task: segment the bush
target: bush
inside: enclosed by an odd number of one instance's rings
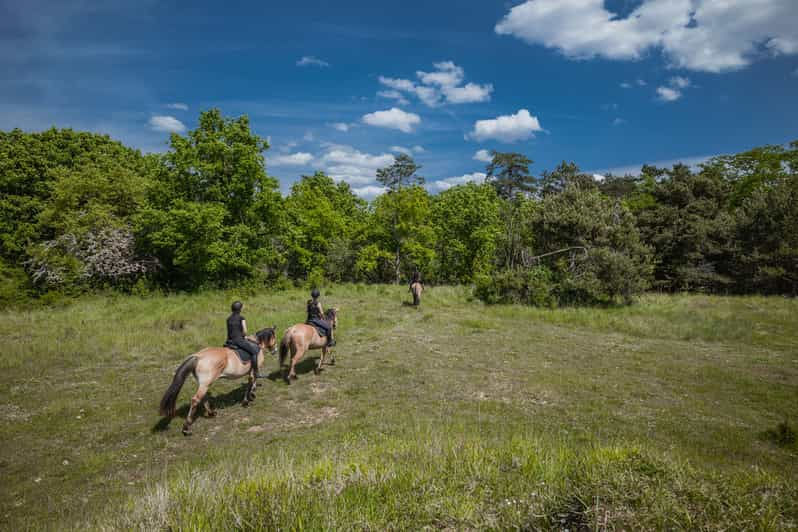
[[[545,307],[553,307],[557,305],[557,301],[552,271],[544,267],[536,267],[528,270],[509,270],[496,273],[492,275],[482,274],[476,276],[475,296],[485,302],[491,304],[510,304],[517,303]]]

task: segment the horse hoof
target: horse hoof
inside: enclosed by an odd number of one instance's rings
[[[242,407],[248,407],[250,401],[246,399],[244,399],[241,404],[242,404]]]
[[[182,430],[183,435],[185,436],[189,436],[193,433],[192,432],[189,428],[185,427]]]
[[[335,361],[334,359],[332,360],[328,363],[328,365],[333,366],[335,365]]]
[[[320,370],[317,366],[315,369],[314,367],[314,373],[315,375],[319,375],[320,374]]]

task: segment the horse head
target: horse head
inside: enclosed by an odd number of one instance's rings
[[[264,328],[256,333],[257,343],[262,349],[270,351],[273,356],[277,352],[276,331],[276,324],[272,328]]]
[[[339,309],[338,307],[333,307],[328,309],[325,313],[325,320],[329,322],[334,330],[337,328],[337,316]]]

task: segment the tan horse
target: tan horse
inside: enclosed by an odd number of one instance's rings
[[[420,297],[423,290],[423,285],[419,282],[415,282],[410,285],[410,290],[413,296],[413,305],[417,307],[420,303]]]
[[[308,350],[321,349],[321,355],[314,370],[314,374],[319,374],[326,357],[332,351],[327,346],[327,338],[319,335],[314,326],[302,323],[289,327],[284,333],[280,346],[279,364],[281,369],[290,350],[291,358],[288,371],[282,375],[286,383],[290,384],[290,379],[296,379],[297,377],[295,369],[296,365]],[[337,314],[339,309],[331,308],[326,311],[324,320],[329,321],[333,330],[337,328]],[[329,365],[335,365],[335,358],[332,354]]]
[[[187,357],[177,369],[172,382],[166,391],[160,403],[160,415],[171,418],[175,415],[177,397],[188,375],[193,373],[198,385],[197,391],[191,399],[191,405],[182,431],[186,436],[191,434],[191,425],[194,421],[194,416],[199,405],[205,399],[203,406],[208,417],[213,417],[216,413],[209,404],[211,394],[206,395],[211,384],[220,378],[237,379],[249,374],[249,382],[242,405],[246,406],[255,399],[256,380],[252,374],[250,362],[243,363],[234,350],[226,347],[209,347]],[[265,351],[276,352],[276,327],[266,328],[246,338],[259,344],[258,367],[264,368]]]

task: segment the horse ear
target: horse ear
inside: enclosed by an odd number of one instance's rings
[[[273,326],[274,331],[275,330],[276,332],[277,327],[275,323]]]

